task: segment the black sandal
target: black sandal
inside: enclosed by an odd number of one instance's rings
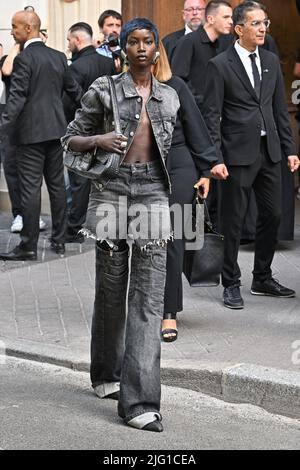
[[[178,330],[176,329],[163,329],[161,332],[162,338],[164,342],[173,342],[177,340],[178,336]],[[177,313],[165,313],[163,319],[164,320],[176,320]],[[168,335],[173,335],[171,336]]]

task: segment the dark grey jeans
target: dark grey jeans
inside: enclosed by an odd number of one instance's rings
[[[87,218],[87,230],[97,235],[96,256],[96,288],[92,330],[91,353],[91,379],[93,387],[102,387],[102,397],[114,392],[120,383],[119,415],[127,422],[138,416],[151,412],[158,413],[160,409],[161,386],[160,381],[160,362],[161,348],[160,331],[163,312],[166,268],[166,243],[170,234],[169,217],[168,195],[160,162],[152,162],[148,164],[130,165],[122,165],[120,175],[109,183],[101,193],[93,184]],[[119,217],[116,232],[116,238],[112,239],[99,234],[97,227],[103,226],[103,220],[113,220],[116,212]],[[137,230],[130,230],[131,222],[136,227],[137,220],[133,216],[133,208],[139,208],[139,214],[145,215],[140,220],[142,238],[133,237],[133,232],[137,235]],[[128,267],[129,248],[125,234],[129,230],[133,239],[130,272]],[[124,218],[124,209],[126,200],[129,215]],[[127,198],[122,200],[120,207],[119,196]],[[162,216],[158,218],[158,207]],[[158,233],[159,237],[150,236]],[[148,237],[144,238],[147,231]]]

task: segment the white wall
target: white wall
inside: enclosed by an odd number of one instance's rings
[[[102,12],[107,9],[112,9],[121,12],[121,0],[74,0],[70,2],[66,2],[62,0],[49,0],[49,38],[47,43],[49,46],[65,52],[67,48],[67,31],[71,25],[79,21],[84,21],[88,23],[92,26],[95,36],[99,35],[98,18]]]
[[[49,11],[48,4],[49,0],[0,0],[0,43],[2,43],[4,47],[4,52],[7,53],[13,44],[13,39],[10,33],[11,23],[11,19],[14,13],[20,10],[23,10],[26,5],[32,5],[35,9],[37,13],[40,17],[42,21],[42,27],[47,29],[49,16],[48,9]]]
[[[92,25],[95,35],[99,34],[97,22],[101,12],[107,9],[114,9],[121,12],[121,0],[75,0],[70,3],[59,0],[0,0],[0,42],[4,47],[4,53],[7,53],[13,45],[13,37],[10,35],[11,21],[13,14],[28,5],[32,5],[42,20],[42,28],[47,28],[49,35],[48,45],[66,52],[67,43],[66,39],[68,28],[74,23],[78,21],[86,21]]]

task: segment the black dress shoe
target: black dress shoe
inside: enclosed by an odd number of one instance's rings
[[[56,243],[52,241],[50,246],[51,250],[55,252],[56,254],[60,255],[64,255],[65,253],[65,245],[61,243]]]
[[[223,298],[225,307],[233,309],[243,309],[244,307],[244,302],[241,296],[240,290],[240,286],[238,285],[231,285],[233,286],[225,287],[224,289]]]
[[[37,252],[35,251],[28,251],[24,250],[18,246],[8,253],[1,253],[0,256],[0,260],[11,261],[33,261],[37,260]]]
[[[251,288],[251,294],[255,295],[266,296],[270,296],[282,298],[290,298],[295,297],[295,291],[284,286],[280,285],[278,281],[272,278],[262,281],[253,280]]]

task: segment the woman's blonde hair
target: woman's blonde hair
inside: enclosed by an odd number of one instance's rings
[[[160,39],[159,45],[159,49],[160,57],[156,64],[154,65],[153,70],[153,74],[158,81],[162,82],[166,82],[171,79],[172,75],[171,67],[170,66],[166,51],[164,46],[161,40]]]

